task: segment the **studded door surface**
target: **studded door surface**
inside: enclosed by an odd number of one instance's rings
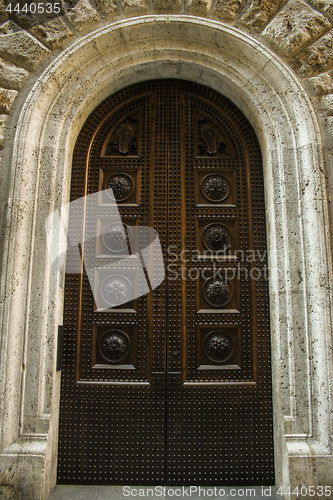
[[[116,302],[119,289],[129,297],[129,302],[112,309],[97,309],[86,274],[66,275],[64,317],[64,344],[59,441],[58,483],[98,484],[241,485],[274,484],[272,426],[269,319],[265,219],[262,166],[259,145],[253,130],[241,112],[227,99],[208,88],[189,82],[173,80],[154,80],[126,88],[107,99],[90,115],[79,136],[74,150],[71,200],[112,187],[124,226],[106,230],[119,233],[119,245],[125,245],[129,229],[135,225],[154,227],[159,234],[165,262],[166,278],[158,288],[137,299],[131,299],[130,286],[120,267],[116,285],[108,282],[107,262],[119,251],[105,238],[90,247],[91,256],[99,262],[96,273],[105,307]],[[94,228],[103,227],[110,209],[108,199],[104,195],[94,210],[85,213]],[[73,216],[69,227],[83,233],[83,223]]]

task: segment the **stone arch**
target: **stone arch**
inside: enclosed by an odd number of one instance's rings
[[[266,195],[267,233],[271,275],[270,284],[276,472],[277,484],[285,486],[330,484],[328,461],[332,463],[329,396],[331,332],[329,283],[330,256],[325,185],[320,132],[313,107],[300,82],[282,60],[252,37],[222,23],[188,16],[144,16],[114,23],[85,36],[61,53],[43,72],[24,100],[17,120],[12,157],[7,171],[11,171],[10,198],[16,201],[9,206],[8,244],[5,249],[7,262],[6,289],[3,311],[2,375],[5,395],[2,407],[4,430],[0,460],[6,484],[15,489],[15,498],[45,499],[55,482],[59,379],[55,366],[57,326],[62,320],[62,277],[51,270],[47,257],[44,224],[46,217],[68,200],[71,169],[71,156],[78,133],[89,114],[103,99],[120,88],[145,79],[171,77],[194,80],[210,87],[230,98],[245,114],[257,133],[262,148]]]

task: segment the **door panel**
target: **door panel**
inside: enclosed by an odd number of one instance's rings
[[[263,182],[260,149],[253,129],[239,110],[227,99],[208,88],[189,82],[173,80],[154,80],[126,88],[104,101],[89,117],[80,134],[74,150],[71,199],[113,187],[124,227],[110,227],[108,231],[119,236],[116,249],[108,238],[96,239],[98,228],[105,230],[111,207],[106,195],[100,197],[97,204],[86,208],[85,224],[74,214],[69,226],[85,233],[84,260],[94,261],[97,282],[107,307],[115,278],[108,275],[108,264],[122,253],[130,226],[151,226],[158,231],[166,266],[166,280],[156,289],[115,309],[97,310],[86,275],[66,275],[64,326],[65,333],[61,404],[58,479],[59,483],[130,484],[274,484],[271,400],[270,351],[267,267]],[[129,294],[126,274],[136,272],[129,262],[127,272],[120,266],[116,284]]]

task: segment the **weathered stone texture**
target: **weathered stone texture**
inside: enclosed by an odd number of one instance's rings
[[[167,13],[176,12],[182,12],[184,8],[184,1],[182,0],[152,0],[152,3],[151,1],[153,7],[156,12],[163,12]]]
[[[310,78],[304,81],[307,89],[310,94],[315,95],[323,95],[333,93],[333,83],[332,72],[328,72],[321,75]]]
[[[7,115],[2,114],[1,116],[0,114],[0,147],[2,148],[4,144],[4,134],[6,125]]]
[[[333,32],[330,31],[316,42],[291,61],[292,65],[299,75],[305,77],[309,77],[317,75],[333,68]]]
[[[50,51],[35,38],[11,21],[8,21],[0,26],[0,56],[17,64],[29,70],[34,70],[46,56],[50,54]]]
[[[18,90],[22,87],[23,83],[29,74],[26,70],[2,59],[0,59],[0,87],[13,89]]]
[[[107,20],[109,20],[118,15],[119,15],[119,7],[116,3],[116,2],[109,0],[95,0],[95,4],[97,8],[101,13],[103,18]]]
[[[52,49],[57,47],[65,40],[73,34],[64,22],[60,17],[53,18],[45,16],[43,17],[21,12],[21,13],[15,16],[15,21],[23,28],[29,30],[31,34],[47,46]]]
[[[121,5],[125,14],[128,15],[145,14],[149,11],[149,7],[146,0],[120,0]]]
[[[245,4],[246,0],[218,0],[213,8],[213,17],[220,20],[229,21],[233,21],[237,18],[242,7]]]
[[[97,12],[88,0],[79,0],[79,2],[73,7],[67,10],[67,16],[70,21],[75,27],[75,28],[79,30],[83,28],[92,23],[101,20]]]
[[[277,51],[288,56],[292,56],[305,46],[318,38],[330,29],[331,25],[326,17],[308,5],[302,0],[295,0],[287,4],[277,15],[263,31],[263,35]]]
[[[6,6],[4,2],[4,0],[0,0],[0,23],[2,23],[8,20],[8,14],[6,10]]]
[[[331,0],[308,0],[311,5],[322,12],[323,13],[333,22],[333,1]]]
[[[326,95],[320,98],[320,102],[318,104],[318,108],[322,116],[328,117],[332,117],[333,115],[333,94],[329,94],[331,95]]]
[[[187,0],[186,3],[185,8],[185,12],[186,14],[195,15],[207,15],[210,9],[212,4],[212,0]]]
[[[11,90],[0,88],[0,114],[9,114],[10,110],[11,107],[15,99],[17,94],[17,90]]]
[[[275,14],[288,0],[250,0],[245,6],[245,8],[242,12],[240,19],[241,23],[247,25],[252,28],[259,31],[263,30],[267,24]]]

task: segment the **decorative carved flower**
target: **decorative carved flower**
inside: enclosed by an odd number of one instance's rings
[[[220,177],[209,177],[206,181],[204,185],[204,191],[206,195],[208,198],[216,201],[220,200],[224,197],[227,192],[227,186],[223,179]]]
[[[108,360],[113,362],[117,362],[122,360],[126,355],[129,348],[129,342],[126,335],[119,331],[115,332],[108,332],[101,337],[100,350],[102,355]]]
[[[119,252],[125,250],[128,246],[128,235],[127,230],[125,226],[121,224],[113,224],[109,229],[103,236],[104,242],[108,249],[115,252]]]
[[[222,250],[226,248],[228,241],[228,236],[225,230],[221,227],[216,225],[217,226],[211,226],[206,233],[205,238],[210,248],[215,251]]]
[[[216,332],[211,333],[206,340],[206,344],[205,348],[207,356],[212,360],[216,362],[222,362],[228,359],[232,353],[233,348],[231,339],[226,335],[222,333]]]
[[[207,296],[210,302],[216,305],[222,305],[228,300],[229,296],[229,289],[228,285],[224,282],[220,280],[216,280],[214,281],[209,283],[207,287]]]
[[[132,190],[132,186],[131,179],[122,175],[120,175],[113,177],[110,181],[107,188],[112,188],[114,195],[116,200],[121,200],[127,197],[131,191]]]

